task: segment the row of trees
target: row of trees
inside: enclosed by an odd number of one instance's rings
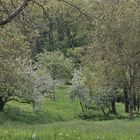
[[[125,112],[129,113],[129,117],[132,118],[133,116],[133,111],[139,111],[140,104],[139,91],[139,85],[140,65],[139,61],[140,55],[139,39],[140,33],[140,20],[139,22],[140,14],[139,1],[117,1],[119,2],[111,1],[99,1],[96,6],[94,2],[93,8],[96,8],[96,21],[94,24],[95,27],[93,31],[92,30],[94,41],[84,49],[85,53],[81,60],[82,64],[82,68],[85,79],[85,85],[89,90],[89,95],[92,97],[97,97],[97,101],[99,98],[101,103],[103,103],[104,107],[101,105],[101,108],[105,115],[104,109],[105,105],[107,109],[108,107],[108,112],[115,114],[117,113],[115,103],[120,97],[119,101],[123,102],[125,106]]]
[[[71,71],[73,67],[72,63],[68,58],[66,59],[63,53],[59,51],[55,52],[49,52],[45,51],[37,56],[36,57],[37,61],[31,60],[32,56],[31,45],[28,41],[25,36],[21,34],[20,29],[19,31],[13,23],[13,27],[9,26],[2,28],[0,42],[1,42],[0,47],[0,76],[1,74],[0,81],[0,111],[2,111],[6,103],[10,101],[17,101],[21,103],[32,103],[34,107],[42,98],[47,96],[47,97],[55,99],[55,90],[59,82],[57,81],[65,80],[71,77]]]
[[[133,116],[133,111],[139,111],[140,105],[139,80],[140,70],[139,72],[140,62],[139,64],[140,52],[139,43],[140,37],[140,4],[139,0],[91,0],[76,0],[72,1],[62,0],[58,1],[54,0],[47,1],[43,0],[23,0],[23,3],[17,3],[17,1],[4,1],[0,2],[2,11],[0,23],[1,27],[1,40],[0,61],[1,68],[0,71],[1,75],[0,86],[0,95],[1,103],[6,102],[13,99],[23,101],[26,93],[30,94],[35,93],[30,89],[36,88],[34,81],[31,77],[38,77],[40,82],[45,82],[46,92],[51,86],[54,89],[45,93],[53,93],[53,97],[55,100],[55,94],[54,90],[58,81],[72,78],[73,68],[78,69],[74,74],[70,91],[71,98],[78,97],[83,111],[85,113],[93,99],[96,100],[96,105],[106,114],[112,113],[117,114],[115,103],[118,101],[123,102],[125,107],[125,112],[129,113],[131,119]],[[23,83],[29,78],[30,82],[34,84]],[[31,76],[21,76],[27,73]],[[43,96],[44,94],[44,90],[40,92]],[[41,80],[43,76],[47,80]],[[28,88],[31,91],[23,91]],[[9,98],[5,100],[5,94]],[[30,69],[29,73],[25,70]],[[26,85],[30,85],[32,88],[30,88]],[[12,89],[12,94],[7,92],[11,91]],[[20,90],[17,88],[21,87]]]

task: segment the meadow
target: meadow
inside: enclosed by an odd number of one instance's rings
[[[98,113],[95,111],[92,119],[87,120],[83,120],[77,115],[81,112],[79,104],[76,100],[74,101],[70,100],[65,87],[61,86],[56,92],[56,97],[57,95],[56,102],[48,99],[43,100],[39,106],[39,109],[33,110],[31,105],[27,104],[22,104],[15,102],[11,102],[6,105],[4,112],[0,113],[0,140],[33,140],[31,139],[40,140],[140,140],[140,119],[136,118],[130,121],[125,116],[123,119],[119,119],[115,118],[111,120],[105,120],[101,119],[99,122],[98,118],[103,115],[98,110]],[[121,114],[121,111],[123,107],[119,104],[117,107],[121,115],[124,116],[127,114]]]

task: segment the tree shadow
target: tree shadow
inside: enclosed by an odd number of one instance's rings
[[[55,114],[51,112],[47,111],[37,110],[31,112],[29,111],[21,110],[20,108],[16,107],[9,107],[4,110],[4,111],[0,113],[0,122],[3,123],[9,122],[9,121],[22,123],[33,124],[42,124],[55,122],[60,121],[65,121],[65,120],[62,116],[61,114]]]

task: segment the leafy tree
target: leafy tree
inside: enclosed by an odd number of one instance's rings
[[[68,58],[70,58],[71,59],[73,63],[75,68],[80,68],[82,64],[81,61],[82,63],[82,59],[85,54],[86,54],[85,51],[85,47],[75,47],[77,48],[72,48],[67,50],[67,54],[66,54]]]
[[[43,9],[44,9],[43,4],[44,4],[47,2],[44,0],[39,1],[35,0],[23,0],[19,1],[11,0],[1,0],[0,3],[1,10],[0,17],[1,17],[0,22],[0,26],[3,26],[13,21],[14,20],[21,19],[19,18],[22,14],[23,17],[23,11],[24,13],[28,7],[33,7],[31,6],[37,5]],[[27,16],[25,15],[24,15],[25,18]],[[45,15],[45,10],[44,13]]]
[[[5,73],[1,76],[3,76],[0,82],[1,83],[0,86],[0,111],[2,111],[6,103],[13,100],[17,101],[21,103],[32,103],[34,108],[35,108],[37,103],[39,103],[42,98],[42,97],[47,96],[47,97],[51,95],[52,94],[55,87],[52,79],[48,77],[43,76],[39,76],[34,70],[33,72],[32,66],[24,60],[17,60],[16,62],[16,66],[15,64],[12,64],[12,72],[8,73],[6,70]]]
[[[51,76],[51,77],[54,81],[57,80],[66,80],[71,78],[71,76],[73,69],[73,65],[69,59],[65,57],[63,53],[59,51],[52,52],[44,51],[44,53],[39,54],[37,58],[37,64],[36,62],[37,68],[38,69],[42,71],[45,71],[46,73],[47,74]],[[55,100],[55,93],[54,91],[54,97],[53,97]]]
[[[43,27],[44,27],[43,30],[39,30],[40,35],[37,40],[37,44],[36,47],[39,48],[38,51],[42,51],[44,48],[49,51],[59,50],[66,54],[67,52],[67,48],[72,48],[84,46],[87,42],[90,42],[89,30],[89,23],[83,15],[74,7],[68,4],[64,4],[63,2],[58,2],[54,0],[51,1],[50,0],[46,6],[47,11],[46,22],[41,22]],[[81,7],[84,5],[82,1],[76,0],[75,3]]]
[[[75,70],[74,74],[73,75],[72,84],[69,89],[70,98],[73,99],[77,98],[79,101],[83,114],[85,114],[87,110],[86,111],[87,107],[87,99],[89,91],[88,90],[85,85],[84,80],[84,78],[80,70]]]
[[[112,1],[106,1],[104,0],[97,3],[96,16],[97,18],[95,26],[95,30],[93,31],[94,35],[94,40],[93,47],[91,47],[87,53],[88,54],[86,59],[85,66],[87,70],[93,71],[94,75],[93,86],[96,87],[96,85],[110,85],[116,88],[120,88],[124,90],[125,108],[127,113],[128,111],[131,119],[133,116],[133,112],[136,100],[136,95],[139,94],[137,88],[138,90],[138,83],[139,83],[137,78],[139,74],[139,45],[138,47],[139,41],[139,21],[136,19],[139,19],[139,10],[138,5],[139,5],[138,1],[120,1],[116,2]]]
[[[22,103],[32,103],[38,100],[43,96],[51,93],[52,85],[51,80],[52,79],[43,77],[39,77],[36,73],[32,68],[32,62],[30,59],[31,50],[30,52],[29,46],[30,44],[26,41],[26,37],[22,35],[18,29],[17,28],[12,28],[16,27],[13,25],[13,27],[10,27],[12,26],[7,26],[1,30],[0,47],[0,68],[1,66],[0,73],[1,77],[0,78],[0,111],[2,111],[6,103],[10,101],[15,100]]]
[[[110,113],[117,114],[116,109],[116,107],[112,104],[114,104],[114,100],[116,100],[117,96],[116,94],[116,97],[114,92],[116,92],[113,88],[109,87],[102,87],[100,88],[99,88],[97,96],[95,97],[95,101],[100,110],[101,110],[106,117],[107,114],[107,117]]]
[[[32,92],[29,92],[28,94],[31,98],[32,104],[33,102],[33,107],[35,107],[35,104],[39,102],[43,97],[48,97],[52,96],[53,93],[57,85],[57,84],[50,76],[44,75],[39,75],[38,72],[31,69],[30,71],[23,72],[23,76],[27,78],[23,81],[21,79],[21,84],[26,88],[22,88],[28,91],[32,89]],[[30,82],[26,84],[26,83],[24,84],[24,81],[26,82],[28,81]],[[25,92],[24,90],[24,92],[22,91],[24,94]],[[21,76],[22,74],[22,73],[20,74]],[[29,96],[28,99],[30,99]],[[29,80],[27,79],[30,78]]]
[[[18,59],[10,65],[11,62],[5,63],[3,69],[1,70],[2,74],[0,80],[0,111],[2,111],[4,107],[4,105],[8,102],[12,100],[15,100],[23,103],[27,103],[31,102],[31,95],[33,91],[32,90],[31,86],[33,85],[33,81],[30,79],[32,78],[26,75],[25,77],[25,73],[23,76],[23,72],[25,68],[23,66],[24,61],[21,61]],[[19,73],[22,72],[22,74]]]

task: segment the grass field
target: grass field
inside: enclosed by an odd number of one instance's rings
[[[60,122],[49,124],[38,124],[32,125],[17,123],[11,123],[11,122],[1,126],[0,129],[0,139],[3,140],[29,140],[33,139],[32,136],[35,131],[36,136],[35,140],[79,140],[77,139],[86,140],[140,140],[140,120],[131,121],[125,120],[102,121],[91,122],[89,121],[82,121],[76,120],[74,121],[64,122]]]
[[[77,101],[71,101],[66,93],[66,87],[60,87],[57,91],[57,100],[53,101],[46,99],[40,104],[39,110],[34,111],[31,105],[25,104],[20,104],[15,102],[11,102],[6,105],[4,112],[0,113],[0,140],[33,140],[31,139],[40,140],[140,140],[140,119],[135,119],[131,121],[127,119],[118,120],[116,119],[112,120],[100,121],[90,121],[80,120],[78,115],[81,111],[79,105]],[[120,104],[117,106],[120,114],[123,108]],[[101,114],[101,112],[94,112],[97,119]],[[35,136],[34,138],[31,136]]]

